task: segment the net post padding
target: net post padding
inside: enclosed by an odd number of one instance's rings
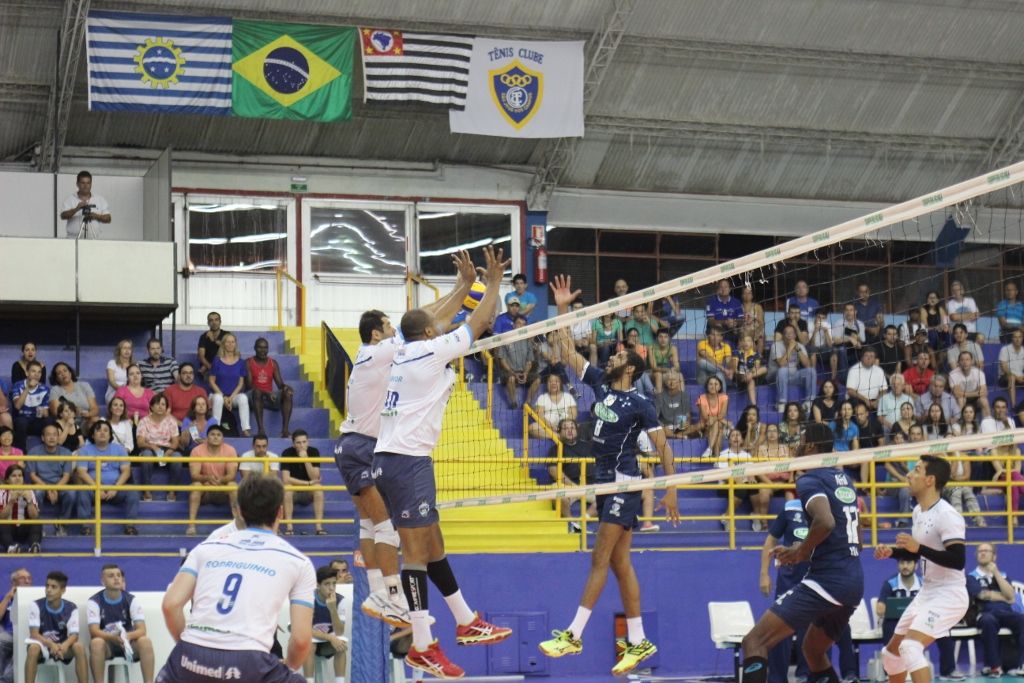
[[[661,476],[624,483],[615,482],[542,491],[525,494],[500,495],[437,503],[437,508],[445,509],[558,499],[572,499],[689,484],[705,484],[732,478],[800,471],[828,467],[840,467],[870,462],[878,462],[924,455],[944,455],[949,453],[989,448],[1003,447],[1024,442],[1024,427],[992,434],[975,434],[940,440],[878,447],[839,454],[831,453],[791,458],[785,461],[742,464],[724,468],[711,468],[701,471]]]
[[[694,274],[674,279],[606,301],[475,342],[472,348],[473,352],[494,348],[516,340],[530,337],[586,320],[593,320],[610,311],[629,309],[636,305],[695,289],[715,282],[723,277],[747,272],[793,258],[805,253],[864,235],[903,221],[910,220],[927,213],[963,202],[1024,181],[1024,161],[1014,164],[889,207],[733,260],[698,271]]]

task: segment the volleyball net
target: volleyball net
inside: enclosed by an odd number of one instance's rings
[[[920,425],[927,444],[909,444],[907,452],[924,452],[951,438],[990,439],[978,435],[983,418],[993,417],[998,398],[1006,415],[1014,419],[1024,390],[1004,381],[1005,370],[1024,375],[1024,353],[1014,350],[1011,331],[1020,327],[1024,306],[1012,294],[1024,278],[1024,161],[794,239],[774,239],[738,259],[710,258],[707,266],[678,273],[680,263],[692,267],[685,239],[661,240],[661,253],[651,255],[650,282],[629,282],[635,289],[551,318],[478,340],[462,364],[460,381],[447,410],[442,439],[434,454],[441,507],[470,507],[492,503],[571,498],[605,490],[590,486],[585,458],[595,425],[593,393],[558,353],[557,336],[570,335],[579,354],[601,367],[618,348],[634,348],[649,362],[635,387],[654,401],[681,474],[678,479],[660,479],[650,447],[640,444],[652,479],[625,484],[627,491],[676,483],[712,482],[737,476],[731,468],[708,470],[724,452],[784,461],[748,467],[783,473],[796,469],[788,460],[806,423],[821,420],[835,431],[841,465],[881,461],[877,454],[905,447],[912,423]],[[611,285],[598,286],[593,268],[581,261],[578,273],[566,268],[588,303]],[[870,422],[851,439],[858,401],[865,404]],[[599,280],[609,284],[625,276],[602,266]],[[928,403],[939,404],[943,414],[928,424]],[[932,400],[917,401],[937,384],[944,385]],[[730,434],[740,430],[739,448],[730,448]]]

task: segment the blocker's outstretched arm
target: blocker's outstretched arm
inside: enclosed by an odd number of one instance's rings
[[[582,378],[587,360],[577,352],[568,327],[564,327],[556,332],[560,349],[560,357]],[[581,294],[581,290],[571,290],[571,276],[563,275],[555,275],[550,286],[557,307],[558,315],[568,313],[572,302]]]

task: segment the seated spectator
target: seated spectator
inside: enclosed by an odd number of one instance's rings
[[[229,412],[237,407],[243,436],[250,436],[250,420],[248,396],[245,391],[245,382],[246,366],[237,348],[237,338],[229,333],[223,336],[219,353],[213,361],[208,377],[211,393],[212,414],[217,420],[219,426],[224,427],[223,411],[226,407]]]
[[[750,500],[753,515],[766,515],[770,504],[771,496],[771,489],[746,487],[748,488],[734,488],[732,492],[734,513],[737,513],[745,500]],[[730,467],[742,461],[751,459],[751,454],[742,448],[742,435],[738,429],[734,429],[729,432],[729,441],[728,448],[720,452],[715,466],[721,468]],[[741,477],[734,480],[735,485],[747,485],[757,483],[757,479],[753,477]],[[752,530],[761,531],[764,527],[764,521],[760,519],[754,519],[751,523]],[[729,498],[729,492],[726,487],[717,491],[717,496]],[[728,530],[730,525],[727,517],[722,517],[723,529]]]
[[[908,473],[914,468],[916,461],[886,461],[884,466],[887,472],[887,481],[892,482],[898,482],[903,484],[895,489],[898,500],[898,512],[902,515],[908,515],[912,510],[913,502],[908,487],[906,486]],[[907,443],[921,443],[925,441],[924,429],[918,423],[910,428]],[[911,524],[910,517],[901,517],[894,522],[894,526],[898,528],[905,527]],[[882,489],[885,495],[892,495],[893,488]]]
[[[61,445],[73,452],[78,450],[84,444],[85,440],[77,424],[77,413],[74,405],[65,401],[60,401],[58,409],[58,413],[56,422],[59,432],[59,438]]]
[[[945,348],[949,345],[950,321],[946,308],[940,301],[938,293],[934,291],[927,292],[925,303],[921,307],[920,318],[924,323],[928,331],[929,343],[933,349],[940,349]]]
[[[981,632],[980,638],[982,645],[984,666],[981,672],[981,676],[998,677],[1002,675],[1003,656],[1000,650],[1000,629],[1008,629],[1015,644],[1016,666],[1005,673],[1013,678],[1024,676],[1024,669],[1021,665],[1024,654],[1024,616],[1019,610],[1020,598],[1015,591],[1010,579],[996,564],[997,553],[994,545],[988,542],[979,544],[976,551],[977,567],[967,575],[967,591],[979,607],[977,627]]]
[[[1000,387],[1009,389],[1010,404],[1017,405],[1017,385],[1024,385],[1024,331],[1018,328],[1011,333],[1011,341],[1000,349],[998,360],[1000,372],[998,382]]]
[[[949,385],[961,411],[966,403],[971,403],[976,406],[985,417],[989,416],[990,410],[986,380],[984,375],[980,369],[974,366],[973,357],[969,351],[962,351],[959,356],[959,366],[949,374]]]
[[[597,320],[592,321],[592,331],[590,345],[590,361],[592,365],[604,367],[623,339],[621,320],[614,313],[607,313]]]
[[[756,405],[750,405],[743,409],[735,428],[740,432],[743,438],[742,443],[742,449],[750,453],[757,453],[765,439],[765,425],[760,422],[760,412]]]
[[[578,423],[573,419],[566,418],[559,423],[558,430],[559,440],[562,445],[562,458],[567,459],[592,459],[591,443],[579,439]],[[568,487],[582,484],[581,474],[587,470],[587,462],[563,462],[561,469],[561,478],[557,462],[549,462],[547,468],[550,478],[557,484]],[[547,458],[557,458],[558,445],[552,442]],[[572,516],[569,504],[563,504],[561,512],[563,517],[568,517]]]
[[[768,382],[776,381],[778,412],[781,413],[789,397],[789,388],[791,384],[798,383],[802,384],[805,411],[809,412],[810,406],[815,394],[817,373],[804,345],[796,341],[796,329],[788,323],[783,330],[783,340],[774,342],[772,346],[768,376]]]
[[[101,486],[100,498],[102,502],[124,506],[124,515],[126,520],[130,521],[138,518],[139,492],[132,490],[102,490],[103,486],[121,486],[127,483],[131,476],[130,463],[106,460],[102,462],[100,472],[96,472],[96,461],[90,458],[97,456],[126,456],[126,451],[122,446],[112,441],[112,432],[109,422],[100,418],[89,427],[89,441],[79,451],[80,458],[76,460],[76,475],[80,483],[92,487]],[[86,491],[80,497],[80,518],[88,519],[93,517],[93,506],[94,492]],[[124,534],[131,536],[138,535],[138,530],[133,524],[129,523],[124,526]],[[92,528],[84,525],[82,534],[87,535],[92,534]]]
[[[790,401],[784,406],[779,427],[781,441],[794,453],[796,449],[801,443],[805,429],[805,418],[802,407],[799,402]]]
[[[528,393],[528,400],[532,403],[540,390],[542,384],[546,384],[548,377],[554,374],[561,380],[563,387],[567,387],[570,394],[575,395],[575,391],[570,382],[567,369],[561,358],[561,347],[557,340],[557,333],[551,332],[547,334],[539,334],[531,340],[534,345],[534,357],[537,364],[537,371],[535,379],[531,384]]]
[[[835,420],[840,405],[838,392],[836,383],[831,379],[826,379],[821,386],[819,395],[814,400],[812,404],[812,413],[813,421],[818,423],[827,424]]]
[[[21,357],[12,363],[11,378],[11,382],[12,386],[23,380],[27,379],[27,372],[29,363],[37,360],[37,347],[35,343],[31,341],[23,342],[21,353]],[[46,376],[46,366],[40,362],[41,371],[40,378]]]
[[[662,393],[665,375],[669,372],[679,372],[680,368],[677,348],[672,342],[668,328],[662,328],[657,331],[656,342],[651,348],[648,359],[650,366],[650,372],[654,386],[655,393]]]
[[[585,358],[590,358],[591,354],[591,331],[592,321],[584,320],[580,320],[570,326],[570,331],[576,352]],[[571,304],[571,311],[575,312],[581,309],[585,306],[582,296],[578,296]]]
[[[873,347],[864,347],[861,353],[861,361],[849,369],[846,382],[847,397],[852,401],[866,404],[871,411],[877,410],[879,398],[889,388],[885,373],[877,364],[877,356]]]
[[[967,405],[962,412],[959,419],[949,424],[949,433],[953,436],[970,435],[980,433],[980,423],[975,408],[971,405]]]
[[[929,367],[933,368],[937,367],[937,357],[935,351],[930,345],[926,330],[919,328],[915,335],[913,343],[908,347],[904,349],[904,353],[907,360],[906,366],[909,367],[913,359],[916,359],[919,355],[923,353],[927,355],[929,360]]]
[[[903,350],[900,346],[898,339],[896,326],[888,325],[884,327],[882,339],[876,344],[876,348],[878,359],[878,363],[887,377],[903,371]]]
[[[996,311],[999,327],[999,337],[1000,343],[1007,344],[1011,341],[1013,331],[1022,330],[1022,321],[1024,321],[1024,303],[1018,297],[1019,290],[1017,284],[1012,281],[1007,281],[1004,286],[1005,298],[997,303]]]
[[[263,420],[264,407],[271,410],[280,410],[282,417],[282,428],[280,436],[286,438],[290,436],[290,423],[294,392],[292,388],[283,381],[277,361],[269,357],[269,342],[261,336],[254,344],[255,355],[246,362],[246,382],[249,387],[250,402],[254,410],[258,432],[266,433]]]
[[[916,354],[914,358],[914,365],[903,372],[903,376],[909,386],[911,392],[915,395],[920,396],[927,392],[935,372],[931,367],[932,361],[932,356],[929,352],[921,351]]]
[[[63,667],[74,662],[77,681],[88,681],[88,662],[85,649],[79,637],[80,622],[76,603],[63,599],[69,578],[63,572],[56,570],[48,573],[43,597],[27,604],[29,636],[24,663],[25,683],[36,683],[39,665],[47,660]],[[63,676],[59,674],[59,680],[63,680]]]
[[[152,643],[146,632],[145,619],[141,602],[125,589],[124,573],[116,564],[106,564],[101,569],[101,582],[104,588],[89,599],[87,608],[90,643],[90,663],[94,682],[105,682],[106,661],[118,657],[140,662],[143,682],[154,681],[154,656]],[[132,654],[128,656],[121,639],[127,640]]]
[[[25,467],[25,463],[19,457],[25,454],[22,450],[14,446],[14,431],[10,428],[5,426],[0,428],[0,480],[5,474],[7,468],[14,464],[19,464]]]
[[[499,381],[505,386],[507,399],[511,409],[519,409],[519,387],[528,388],[534,380],[536,375],[536,367],[533,343],[528,339],[517,339],[497,348],[494,354],[498,364]],[[519,318],[515,323],[517,329],[525,326],[525,319]]]
[[[765,318],[763,306],[755,301],[753,288],[748,284],[742,288],[740,296],[743,313],[739,334],[741,339],[744,333],[749,334],[753,341],[755,350],[759,355],[763,355],[765,350]]]
[[[127,383],[120,387],[114,392],[114,396],[123,400],[127,414],[132,421],[136,423],[149,413],[149,405],[155,394],[154,390],[143,385],[143,374],[141,368],[133,363],[127,370]]]
[[[516,322],[521,319],[525,325],[526,317],[520,314],[521,304],[517,297],[512,297],[506,301],[507,310],[496,316],[492,325],[492,330],[494,334],[502,334],[510,331],[516,327]]]
[[[700,431],[708,441],[710,451],[713,456],[717,457],[721,450],[723,435],[729,427],[727,419],[729,400],[723,389],[722,383],[717,376],[712,375],[704,382],[705,392],[698,397],[697,406],[700,418],[699,427]]]
[[[167,398],[161,394],[157,394],[150,401],[148,414],[139,421],[136,432],[136,439],[140,456],[173,458],[180,457],[179,446],[179,432],[178,423],[169,412]],[[152,475],[155,466],[167,466],[169,473],[169,486],[180,485],[181,479],[182,464],[179,460],[161,463],[145,462],[141,463],[141,474],[142,484],[148,486],[152,485]],[[171,503],[176,500],[176,492],[168,489],[166,500]],[[152,493],[145,490],[142,495],[142,501],[153,501]]]
[[[899,418],[901,405],[908,404],[912,410],[915,397],[907,391],[906,381],[903,374],[895,373],[890,377],[890,391],[879,398],[877,416],[884,430],[888,432]]]
[[[118,388],[124,386],[127,382],[127,369],[134,364],[133,355],[133,342],[128,339],[123,339],[115,346],[112,359],[107,363],[106,370],[107,386],[104,403],[109,402]]]
[[[958,420],[961,413],[960,405],[952,395],[946,391],[947,383],[946,376],[936,373],[932,378],[927,392],[922,393],[915,401],[915,414],[921,416],[926,415],[928,409],[932,403],[937,403],[942,407],[943,413],[949,420]]]
[[[828,311],[824,308],[819,308],[815,314],[808,335],[807,349],[818,369],[820,360],[823,371],[826,361],[831,371],[834,343],[831,336],[831,325],[828,320]]]
[[[630,329],[636,329],[638,336],[638,342],[649,349],[655,345],[656,341],[656,335],[661,326],[660,321],[655,317],[651,315],[646,304],[642,304],[633,307],[632,318],[627,324],[626,322],[624,329],[627,334]]]
[[[769,423],[765,428],[765,440],[761,444],[756,452],[759,459],[766,460],[777,460],[784,461],[790,459],[791,455],[789,446],[782,441],[779,425]],[[793,484],[793,472],[782,472],[763,475],[764,481],[774,484]],[[792,500],[795,496],[795,491],[790,489],[767,489],[774,495],[783,494],[786,500]]]
[[[975,367],[984,367],[984,356],[982,347],[968,338],[967,327],[959,323],[953,326],[953,342],[946,351],[946,359],[947,365],[950,370],[956,369],[959,363],[959,358],[962,352],[966,352],[970,353],[973,359]]]
[[[520,311],[521,315],[528,318],[533,312],[537,304],[537,300],[536,296],[527,290],[527,281],[525,275],[518,273],[512,278],[513,291],[506,294],[504,298],[507,307],[509,302],[514,298],[518,300],[521,306]]]
[[[173,358],[164,356],[162,344],[159,339],[152,338],[147,341],[147,357],[138,364],[142,373],[142,385],[159,394],[176,382],[179,368],[177,361]]]
[[[49,407],[51,416],[56,418],[60,400],[64,399],[76,405],[82,425],[88,429],[99,416],[99,409],[93,389],[88,382],[79,382],[77,376],[67,363],[59,362],[54,365],[50,378]]]
[[[107,405],[108,422],[111,426],[113,434],[113,441],[123,446],[129,455],[136,455],[135,444],[135,422],[127,416],[127,409],[124,399],[116,396]]]
[[[63,456],[67,459],[61,461],[51,460],[46,461],[36,460],[31,461],[26,469],[26,481],[36,486],[35,497],[40,509],[47,504],[57,511],[56,519],[61,520],[73,519],[76,515],[82,519],[83,507],[81,497],[92,493],[54,489],[50,487],[72,483],[74,468],[71,460],[72,452],[60,444],[57,426],[53,423],[48,423],[44,428],[42,434],[42,443],[32,448],[29,455]],[[66,536],[66,529],[59,521],[55,526],[55,536]]]
[[[666,432],[667,438],[684,438],[696,434],[699,428],[691,422],[691,398],[684,386],[684,381],[681,373],[674,371],[669,371],[665,376],[665,388],[661,393],[657,394],[654,401],[659,420]]]
[[[847,452],[859,449],[859,431],[855,419],[854,405],[850,400],[842,401],[836,420],[828,425],[833,434],[833,451],[838,453]],[[866,467],[859,465],[854,465],[843,468],[856,473],[857,481],[866,481],[862,475],[866,472]]]
[[[629,290],[628,283],[622,278],[616,280],[613,286],[614,298],[620,298],[628,294]],[[628,321],[631,315],[631,309],[627,308],[617,310],[615,314],[621,321],[624,325]]]
[[[240,457],[239,469],[243,480],[254,474],[271,474],[275,477],[279,476],[280,464],[278,454],[269,451],[269,438],[264,434],[260,433],[253,436],[252,441],[252,449],[244,452]]]
[[[697,383],[702,384],[711,376],[717,377],[724,388],[727,384],[728,380],[732,379],[733,372],[731,367],[732,347],[723,341],[723,329],[715,325],[710,325],[707,331],[706,339],[699,342],[697,346]]]
[[[858,432],[858,445],[860,449],[874,448],[883,445],[884,441],[884,430],[881,424],[872,413],[869,412],[865,404],[859,402],[854,409],[854,417]]]
[[[345,653],[348,649],[348,640],[343,635],[345,626],[344,617],[340,610],[340,604],[343,598],[337,591],[337,573],[329,564],[316,569],[317,586],[314,596],[312,636],[314,644],[302,666],[308,680],[314,678],[314,670],[323,665],[316,660],[323,659],[333,660],[331,667],[335,674],[335,681],[344,681],[346,661]]]
[[[207,398],[207,393],[205,389],[195,383],[195,367],[190,363],[182,363],[179,367],[178,378],[176,382],[162,392],[168,398],[171,414],[181,423],[185,418],[196,396]]]
[[[41,382],[42,374],[42,367],[39,362],[33,360],[28,363],[26,379],[17,381],[12,390],[12,407],[14,412],[13,427],[15,435],[15,442],[20,450],[25,451],[28,436],[39,436],[43,427],[48,420],[50,388]]]
[[[617,353],[627,349],[634,350],[640,357],[646,361],[649,353],[648,347],[640,342],[640,336],[638,330],[634,327],[629,327],[625,332],[624,341],[617,346]]]
[[[914,411],[913,403],[902,403],[899,408],[899,418],[890,426],[889,430],[890,438],[894,439],[897,435],[901,436],[904,442],[909,441],[909,431],[912,426],[918,423]]]
[[[1021,472],[1021,460],[1012,461],[1003,460],[998,456],[1009,457],[1017,457],[1020,453],[1019,448],[1015,443],[1006,446],[998,447],[989,450],[993,458],[991,462],[994,473],[992,480],[1002,482],[1013,481],[1017,483],[1009,487],[1009,495],[1011,502],[1011,510],[1015,512],[1019,511],[1021,490],[1024,485],[1024,477]],[[1008,409],[1006,400],[1000,396],[993,403],[992,416],[982,420],[980,427],[981,433],[991,434],[1015,429],[1016,425],[1012,417],[1008,416]],[[1015,517],[1014,524],[1019,522]]]
[[[950,321],[954,324],[964,324],[970,340],[979,344],[983,344],[985,340],[984,335],[978,332],[976,324],[981,315],[974,298],[965,295],[965,291],[961,282],[954,280],[950,285],[950,298],[946,303],[946,308]]]
[[[192,450],[191,458],[227,458],[219,462],[192,462],[189,466],[192,484],[202,487],[219,487],[232,486],[231,491],[195,490],[189,492],[189,523],[185,532],[187,536],[196,536],[196,522],[199,506],[203,504],[220,505],[229,505],[232,516],[236,516],[237,506],[237,491],[234,486],[238,471],[237,453],[231,445],[224,442],[224,430],[218,425],[210,425],[207,430],[207,440]]]
[[[884,322],[883,307],[879,301],[871,297],[870,287],[866,282],[862,282],[857,285],[857,298],[853,303],[856,309],[856,317],[864,326],[867,343],[875,343],[879,341]]]
[[[535,406],[538,417],[553,432],[557,433],[557,427],[563,419],[575,420],[577,416],[577,406],[575,398],[564,390],[561,378],[557,375],[553,374],[548,376],[546,384],[546,392],[538,397]],[[536,438],[547,438],[548,434],[539,423],[530,423],[529,430],[530,434]]]
[[[773,335],[773,341],[778,341],[782,340],[784,328],[788,325],[793,325],[797,331],[797,339],[806,345],[810,342],[810,333],[808,321],[802,318],[799,304],[791,303],[787,309],[786,316],[777,322]],[[811,318],[812,323],[816,319],[816,315]]]
[[[737,334],[744,321],[744,312],[742,303],[731,295],[731,285],[728,279],[722,279],[718,282],[716,294],[708,300],[705,309],[708,330],[715,325],[721,330],[724,338],[732,345],[738,344]]]
[[[199,445],[205,442],[209,427],[218,424],[217,420],[211,416],[209,403],[206,397],[196,396],[193,400],[182,424],[178,442],[178,449],[187,457]]]
[[[971,463],[960,459],[965,455],[977,455],[976,451],[967,453],[955,453],[957,459],[950,459],[951,471],[950,480],[943,491],[943,495],[957,511],[962,513],[966,510],[967,514],[974,514],[974,525],[980,527],[988,526],[985,520],[980,514],[980,506],[972,487],[961,484],[971,479]],[[967,406],[962,413],[961,422],[950,425],[950,433],[955,436],[977,433],[978,426],[975,419],[973,406]]]
[[[662,325],[668,328],[671,338],[675,336],[677,332],[681,329],[685,321],[685,315],[676,296],[669,296],[660,300],[660,312],[658,317]]]
[[[927,414],[921,419],[921,424],[926,440],[940,440],[946,438],[949,433],[949,426],[941,407],[938,403],[932,403],[929,407]]]
[[[907,319],[898,325],[898,334],[899,340],[905,349],[914,343],[917,338],[917,334],[919,330],[923,331],[926,345],[927,343],[927,327],[923,322],[921,316],[921,306],[915,305],[909,308],[907,312]],[[909,354],[905,358],[906,365],[909,366],[912,362],[913,356]]]
[[[218,312],[210,312],[207,317],[208,330],[201,335],[199,339],[197,353],[200,365],[199,370],[200,374],[205,377],[210,371],[213,363],[219,354],[223,338],[230,333],[221,328],[222,319]]]
[[[817,300],[809,296],[809,287],[805,280],[801,279],[796,282],[795,286],[794,295],[786,299],[785,306],[787,312],[791,304],[796,303],[799,307],[801,319],[807,322],[813,320],[815,313],[819,308],[819,304]]]
[[[739,346],[736,352],[731,358],[731,368],[733,372],[733,379],[737,387],[746,391],[749,404],[757,405],[757,386],[764,383],[769,369],[763,365],[761,354],[756,351],[753,339],[746,330],[741,332]]]
[[[39,509],[35,495],[32,491],[2,489],[0,493],[0,519],[13,520],[11,524],[0,524],[0,547],[6,548],[8,555],[23,552],[23,546],[27,547],[28,552],[35,554],[41,552],[42,525],[24,524],[20,520],[33,520],[39,518]],[[8,468],[3,479],[5,485],[16,486],[25,484],[24,474],[25,468],[16,464]]]
[[[841,373],[845,373],[850,366],[856,364],[862,348],[866,341],[866,335],[864,326],[856,317],[856,309],[852,303],[844,305],[843,312],[843,318],[832,326],[831,335],[834,353],[830,356],[830,367],[833,377],[838,377]]]
[[[887,609],[887,601],[891,598],[914,598],[921,589],[922,585],[921,578],[916,574],[917,564],[917,559],[898,559],[898,574],[890,578],[883,583],[878,599],[876,608],[877,622],[881,623],[883,641],[888,642],[892,637],[901,615],[897,615],[895,611]]]
[[[308,462],[290,462],[280,463],[286,488],[285,499],[285,517],[290,521],[286,524],[284,534],[289,535],[294,534],[293,513],[294,505],[307,506],[313,504],[315,533],[318,536],[327,534],[322,525],[324,506],[324,494],[322,490],[308,491],[294,491],[287,487],[319,487],[321,480],[319,463]],[[292,446],[285,449],[281,454],[281,458],[317,458],[321,457],[317,448],[309,445],[309,435],[303,430],[296,430],[292,436]]]

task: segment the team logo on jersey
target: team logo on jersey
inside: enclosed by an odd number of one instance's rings
[[[793,521],[796,523],[801,523],[802,519],[801,518],[801,514],[800,512],[796,512],[793,516]]]
[[[851,504],[855,502],[856,498],[856,494],[854,490],[845,486],[835,489],[835,495],[837,499],[846,504]]]
[[[809,530],[807,527],[800,527],[794,530],[793,535],[797,538],[803,540],[807,537]]]
[[[603,403],[597,403],[594,408],[594,412],[601,421],[606,422],[614,423],[619,420],[619,416],[612,410]],[[614,396],[613,401],[614,403]]]
[[[418,506],[418,511],[421,517],[426,517],[430,512],[431,507],[427,502],[423,502]]]

